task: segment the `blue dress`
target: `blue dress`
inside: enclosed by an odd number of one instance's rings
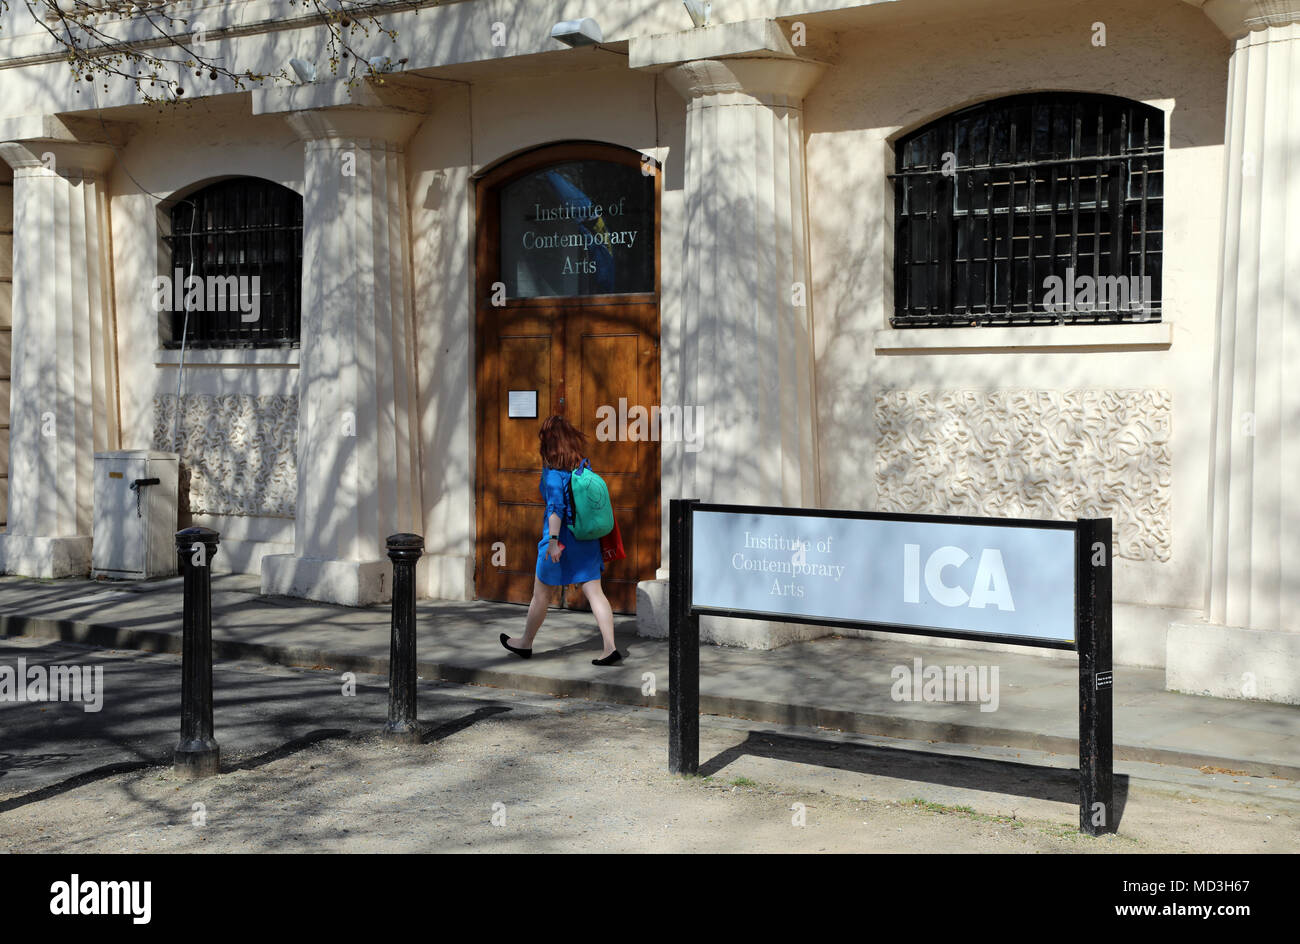
[[[538,486],[546,505],[543,523],[543,535],[538,545],[536,576],[544,585],[555,586],[583,583],[600,578],[603,566],[599,539],[580,541],[575,538],[569,528],[572,517],[568,499],[568,484],[572,473],[545,467]],[[559,563],[554,563],[548,558],[549,516],[556,513],[560,518],[559,542],[564,546]]]

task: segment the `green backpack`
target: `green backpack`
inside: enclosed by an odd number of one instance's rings
[[[614,519],[608,489],[603,479],[591,470],[589,462],[585,457],[578,467],[574,469],[570,479],[573,519],[570,530],[576,540],[595,540],[603,537],[613,531]]]

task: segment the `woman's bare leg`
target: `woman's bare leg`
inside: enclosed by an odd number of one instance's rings
[[[585,582],[581,585],[583,592],[596,619],[602,638],[604,646],[602,654],[602,659],[614,652],[616,647],[614,636],[612,608],[603,592],[600,578]]]
[[[508,640],[509,644],[518,648],[531,649],[536,635],[545,618],[550,601],[551,587],[543,583],[535,577],[533,595],[530,602],[526,620],[525,633],[522,639],[512,637]]]

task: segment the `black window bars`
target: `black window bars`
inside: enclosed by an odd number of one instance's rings
[[[1117,97],[1074,93],[1032,93],[987,102],[949,114],[900,139],[896,144],[895,203],[895,309],[891,323],[898,328],[1150,322],[1161,320],[1164,114],[1157,108]]]
[[[192,294],[185,345],[196,348],[245,348],[297,346],[300,338],[300,311],[303,211],[302,197],[286,187],[260,178],[242,177],[216,182],[178,201],[171,209],[171,234],[165,237],[172,250],[172,266],[166,277],[182,286],[167,307],[170,336],[163,341],[165,347],[180,347],[186,315],[184,301],[190,274],[199,280],[201,296]]]

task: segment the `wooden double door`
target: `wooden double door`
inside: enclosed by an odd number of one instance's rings
[[[477,382],[478,438],[476,592],[480,599],[525,603],[531,600],[539,541],[544,533],[545,506],[538,487],[542,469],[537,432],[549,414],[562,414],[587,436],[590,465],[607,483],[627,557],[606,565],[601,582],[615,612],[634,613],[637,581],[653,578],[660,562],[660,446],[635,417],[659,405],[659,310],[657,294],[600,295],[577,298],[526,298],[493,304],[494,275],[499,271],[498,191],[491,178],[480,184]],[[576,153],[590,155],[592,146],[573,145],[524,158],[524,171]],[[585,609],[586,601],[578,585],[554,590],[552,604]]]

